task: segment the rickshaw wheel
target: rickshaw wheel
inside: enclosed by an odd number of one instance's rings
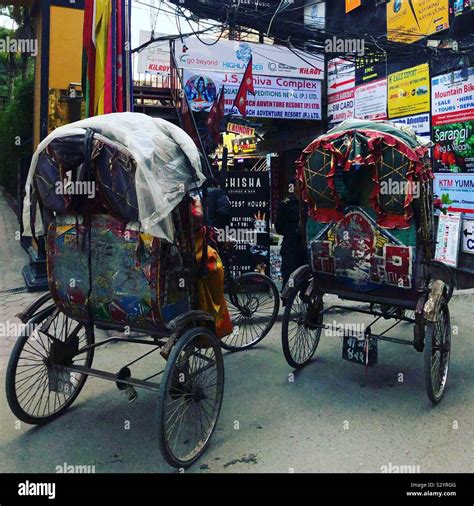
[[[321,334],[322,327],[316,327],[315,324],[321,325],[323,320],[322,307],[322,298],[321,294],[304,295],[307,287],[308,287],[309,279],[301,279],[291,291],[288,297],[284,313],[282,325],[282,345],[285,358],[288,364],[294,368],[300,368],[304,366],[311,360],[318,346]]]
[[[438,317],[437,321],[427,321],[425,332],[424,361],[424,365],[425,383],[427,394],[433,404],[437,404],[442,399],[446,386],[449,368],[451,341],[451,330],[449,310],[446,300],[443,298],[440,303],[438,311]]]
[[[72,365],[91,366],[93,359],[93,348],[75,358],[73,353],[80,348],[94,343],[94,332],[92,327],[87,327],[69,318],[59,311],[55,305],[51,305],[30,319],[12,350],[6,373],[6,394],[8,403],[14,415],[20,420],[26,423],[39,425],[47,423],[63,414],[78,396],[87,379],[87,374],[64,371],[63,366]],[[47,327],[41,327],[48,322]]]
[[[279,295],[277,287],[269,277],[261,273],[253,272],[248,272],[229,282],[226,288],[226,300],[230,316],[234,327],[233,332],[221,339],[221,347],[229,351],[239,351],[253,347],[265,337],[274,325],[279,311]]]
[[[224,384],[224,369],[222,353],[219,341],[209,329],[202,327],[187,329],[175,344],[168,359],[159,391],[158,406],[158,428],[160,448],[167,462],[174,467],[187,467],[194,463],[204,452],[216,426],[222,404]]]

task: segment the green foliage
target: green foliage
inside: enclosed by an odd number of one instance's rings
[[[9,192],[15,195],[17,187],[17,175],[19,162],[22,156],[31,153],[31,140],[33,132],[34,90],[34,78],[31,76],[24,80],[17,78],[14,85],[14,94],[13,99],[8,102],[4,110],[0,110],[0,185],[4,186]]]

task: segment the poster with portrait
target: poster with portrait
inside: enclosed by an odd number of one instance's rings
[[[213,79],[207,75],[201,74],[196,74],[192,73],[192,75],[186,79],[184,90],[189,101],[190,107],[193,112],[209,112],[217,95],[217,88]]]

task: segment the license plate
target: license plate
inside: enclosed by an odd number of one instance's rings
[[[74,377],[72,373],[61,368],[55,367],[49,367],[48,370],[49,390],[55,392],[60,393],[69,394],[73,391],[75,387],[73,381]]]
[[[377,340],[373,338],[366,339],[365,337],[361,336],[361,337],[349,335],[344,335],[343,340],[342,359],[359,364],[371,366],[377,363]]]

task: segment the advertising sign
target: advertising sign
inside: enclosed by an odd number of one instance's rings
[[[328,96],[337,94],[344,91],[353,90],[355,83],[355,63],[341,58],[334,58],[328,62],[327,70],[328,74],[327,78],[328,92]]]
[[[364,85],[356,86],[355,91],[355,108],[354,115],[356,119],[375,120],[382,120],[387,118],[386,110],[387,104],[387,79],[381,79],[381,80],[369,83]]]
[[[464,12],[468,12],[469,10],[474,9],[474,0],[454,0],[453,9],[456,16],[463,14]]]
[[[403,70],[389,75],[388,80],[388,110],[389,118],[394,118],[421,113],[429,112],[430,108],[430,91],[429,68],[428,64],[423,64],[418,66]]]
[[[215,39],[203,36],[199,37],[210,45],[203,44],[194,35],[181,40],[177,40],[175,44],[175,53],[179,68],[195,69],[205,73],[210,71],[218,72],[243,73],[252,54],[252,69],[254,75],[277,76],[320,80],[324,79],[324,55],[312,55],[295,49],[291,51],[283,46],[253,43],[242,41],[230,41],[223,38],[214,44]]]
[[[408,43],[414,42],[422,38],[432,34],[449,28],[449,0],[393,0],[387,4],[386,10],[387,18],[387,39],[394,41]]]
[[[232,205],[232,219],[229,229],[235,236],[234,238],[237,242],[237,249],[234,261],[232,262],[231,269],[233,275],[237,276],[245,272],[256,271],[269,275],[270,257],[270,237],[269,228],[270,206],[270,181],[269,172],[230,171],[226,173],[225,188]]]
[[[437,235],[437,240],[435,254],[435,260],[439,261],[445,264],[453,267],[457,266],[460,238],[461,213],[448,213],[446,214],[440,214],[439,219]]]
[[[409,127],[413,130],[415,134],[421,137],[428,138],[430,137],[430,117],[429,113],[419,114],[420,115],[407,116],[394,119],[390,120],[394,123],[404,125]]]
[[[368,52],[363,56],[359,56],[356,58],[355,69],[355,85],[359,85],[383,78],[387,78],[387,64],[385,55],[381,53],[372,53]]]
[[[255,128],[254,128],[244,125],[228,122],[226,128],[227,132],[245,136],[250,137],[254,137],[255,135]]]
[[[232,140],[232,147],[234,155],[238,156],[239,155],[254,154],[257,150],[257,139],[254,137],[240,137],[240,136]]]
[[[465,72],[459,71],[432,78],[432,107],[433,141],[435,145],[433,151],[433,165],[436,172],[474,173],[474,68],[468,68]]]
[[[451,211],[474,215],[474,176],[467,174],[448,174],[436,173],[434,183],[434,194],[447,203],[447,209]]]
[[[248,94],[247,117],[261,117],[291,119],[321,120],[322,116],[321,105],[321,81],[269,76],[254,76],[255,96]],[[197,112],[202,111],[209,111],[218,91],[224,84],[225,102],[225,114],[240,114],[235,107],[232,111],[233,103],[242,79],[242,74],[206,72],[197,73],[191,70],[184,70],[184,76],[185,90],[192,110]]]
[[[354,62],[347,61],[341,58],[336,58],[328,62],[327,73],[328,71],[328,86],[327,90],[328,100],[328,119],[330,124],[333,125],[354,117],[355,66]]]
[[[474,254],[474,219],[464,219],[462,222],[461,232],[461,236],[462,240],[461,250],[466,253]]]
[[[345,12],[348,13],[357,8],[361,6],[362,0],[345,0]]]
[[[432,122],[434,126],[439,125],[474,120],[474,66],[463,71],[460,70],[432,78]]]
[[[327,108],[328,120],[331,125],[334,125],[343,121],[354,118],[355,93],[353,88],[352,90],[342,92],[328,97],[328,104]]]
[[[433,149],[433,166],[435,172],[456,172],[471,173],[474,179],[474,121],[464,121],[466,122],[433,126],[433,141],[435,145]]]
[[[162,74],[169,75],[170,69],[170,54],[169,41],[162,41],[151,44],[138,53],[137,73]],[[151,39],[151,31],[140,30],[139,39],[139,44],[142,45]],[[156,34],[157,38],[164,34]]]
[[[307,27],[317,29],[325,29],[325,17],[326,3],[322,0],[318,2],[318,0],[305,0],[304,11],[304,25]]]

